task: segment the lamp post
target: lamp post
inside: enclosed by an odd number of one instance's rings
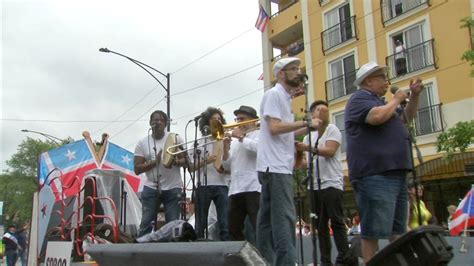
[[[144,63],[132,58],[114,51],[110,50],[107,48],[100,48],[99,50],[100,52],[111,53],[121,56],[129,60],[144,70],[155,79],[166,92],[167,114],[168,117],[167,128],[168,133],[170,130],[170,124],[171,119],[170,114],[170,75],[169,73],[165,74],[158,70]],[[148,68],[158,73],[164,77],[166,78],[166,86],[150,72],[147,68]]]
[[[54,136],[44,133],[36,131],[34,131],[26,129],[23,129],[20,131],[30,133],[34,133],[39,134],[45,137],[53,142],[58,145],[61,145],[62,142],[70,143],[66,140],[64,140]]]

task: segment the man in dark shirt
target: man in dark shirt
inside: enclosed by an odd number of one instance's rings
[[[412,162],[408,132],[404,124],[410,122],[416,114],[419,96],[424,88],[421,79],[411,80],[409,85],[410,95],[402,90],[398,90],[387,104],[381,97],[387,93],[389,83],[386,74],[387,68],[378,66],[375,62],[369,62],[361,67],[356,74],[355,86],[359,86],[358,90],[354,92],[347,104],[345,112],[345,124],[347,144],[347,157],[350,179],[355,192],[361,218],[362,253],[365,264],[373,257],[378,247],[378,239],[388,238],[392,241],[404,233],[406,229],[408,200],[406,182],[406,173],[412,169]],[[405,104],[409,96],[409,102],[403,110],[400,106]]]
[[[17,249],[18,251],[19,246],[18,241],[16,237],[16,227],[12,225],[9,225],[7,231],[3,236],[2,241],[4,243],[5,247],[5,252],[7,264],[7,266],[14,266],[16,263],[18,256]]]

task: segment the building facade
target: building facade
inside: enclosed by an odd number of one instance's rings
[[[259,0],[261,4],[270,16],[268,26],[262,37],[265,87],[270,87],[274,79],[271,70],[274,63],[279,57],[296,56],[302,60],[302,68],[309,78],[308,102],[318,99],[326,99],[329,103],[332,122],[344,133],[344,108],[351,94],[357,89],[353,84],[358,68],[370,60],[389,67],[389,78],[392,85],[407,90],[410,80],[418,76],[422,78],[426,88],[421,96],[418,113],[412,128],[421,155],[419,159],[416,150],[412,150],[417,173],[425,187],[425,200],[442,223],[448,216],[446,207],[451,204],[456,205],[474,182],[472,167],[474,163],[474,154],[469,152],[455,157],[453,161],[447,162],[437,153],[435,144],[437,136],[460,121],[474,120],[474,78],[469,76],[471,68],[469,63],[461,59],[463,52],[474,48],[471,37],[471,28],[461,28],[461,19],[474,16],[474,0],[308,0]],[[346,210],[348,215],[356,211],[350,184],[346,178]],[[295,99],[293,107],[295,114],[302,116],[305,109],[305,97]],[[342,149],[346,175],[345,152],[346,147],[343,139]],[[393,96],[389,93],[385,96],[389,99]]]

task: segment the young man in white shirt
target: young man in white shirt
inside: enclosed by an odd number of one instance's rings
[[[251,107],[242,105],[240,108],[234,111],[236,122],[245,124],[235,128],[231,131],[232,141],[230,144],[230,150],[225,148],[223,158],[225,162],[229,166],[231,173],[231,181],[229,191],[229,224],[230,240],[237,241],[246,240],[243,231],[245,218],[248,216],[254,232],[256,228],[256,222],[259,205],[261,187],[258,178],[256,170],[256,165],[257,147],[259,131],[255,122],[246,123],[245,122],[259,118],[255,109]],[[246,239],[254,244],[256,239]],[[230,140],[225,144],[228,147]]]
[[[168,117],[163,111],[157,110],[152,113],[150,117],[150,123],[152,134],[145,137],[139,141],[135,149],[134,164],[135,174],[145,173],[146,179],[140,198],[142,205],[142,218],[138,234],[139,237],[151,232],[153,223],[156,219],[161,203],[163,203],[165,212],[165,221],[168,222],[179,219],[180,210],[179,203],[183,186],[180,173],[180,167],[186,164],[185,156],[177,156],[174,161],[173,165],[169,168],[165,167],[162,162],[163,160],[162,156],[165,151],[165,143],[169,133],[165,131],[168,121]],[[183,142],[179,137],[177,143]]]
[[[273,72],[277,80],[276,85],[264,93],[260,108],[261,125],[257,153],[257,172],[262,189],[259,212],[257,219],[257,248],[271,265],[294,265],[296,261],[296,245],[295,230],[296,216],[294,203],[293,178],[293,170],[295,151],[294,136],[307,133],[307,121],[294,121],[294,115],[291,109],[291,99],[302,92],[301,75],[299,67],[301,61],[297,58],[289,57],[278,60],[273,67]],[[319,127],[319,119],[313,119],[312,126]]]
[[[301,151],[305,151],[309,162],[309,151],[314,153],[313,162],[313,182],[314,190],[310,192],[310,196],[314,198],[316,217],[316,226],[318,234],[321,265],[333,265],[331,261],[331,243],[329,227],[329,220],[333,233],[334,241],[338,251],[338,255],[336,259],[336,265],[357,265],[357,258],[352,258],[349,252],[349,248],[346,228],[344,223],[343,206],[343,184],[344,178],[342,166],[340,159],[340,146],[342,142],[342,135],[339,129],[333,124],[329,124],[329,114],[328,105],[325,101],[319,100],[312,103],[310,107],[310,111],[313,118],[319,118],[322,122],[321,126],[315,131],[311,132],[311,145],[309,145],[309,137],[307,134],[302,143],[297,143],[297,149]],[[318,184],[318,177],[321,182]]]

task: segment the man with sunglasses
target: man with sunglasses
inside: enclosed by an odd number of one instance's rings
[[[408,199],[406,181],[406,175],[412,168],[411,150],[408,132],[406,126],[416,115],[419,97],[423,89],[423,84],[420,78],[410,81],[409,86],[411,92],[409,97],[405,91],[399,89],[386,104],[383,98],[388,89],[387,67],[380,67],[376,62],[368,62],[357,71],[354,85],[359,87],[357,91],[353,93],[346,106],[345,113],[345,123],[347,146],[347,159],[351,183],[356,195],[356,199],[360,213],[361,223],[362,254],[365,264],[373,257],[378,247],[378,239],[388,238],[391,242],[406,232]],[[399,106],[409,98],[409,102],[404,110]]]
[[[293,179],[293,170],[295,150],[294,140],[296,135],[302,135],[307,133],[307,121],[294,121],[294,116],[291,105],[292,98],[300,95],[303,90],[299,66],[301,62],[298,58],[289,57],[278,60],[272,69],[277,81],[274,87],[266,91],[263,97],[260,108],[261,122],[259,141],[257,149],[257,166],[258,176],[262,189],[260,201],[260,207],[257,219],[257,248],[271,265],[294,265],[296,260],[296,246],[295,230],[296,218],[294,202]],[[322,121],[318,118],[314,118],[311,125],[317,129]]]
[[[245,240],[244,231],[244,227],[246,232],[255,232],[257,216],[259,206],[261,186],[260,186],[256,170],[256,156],[259,131],[255,122],[247,122],[253,120],[258,119],[257,113],[255,109],[249,106],[242,105],[240,108],[234,111],[235,122],[243,124],[234,128],[231,133],[232,141],[230,142],[231,137],[225,139],[225,146],[223,159],[228,166],[230,166],[231,180],[229,190],[229,226],[230,240],[237,241]],[[253,228],[245,228],[244,223],[247,216]],[[246,240],[255,244],[255,238]],[[249,236],[255,234],[246,234]]]

